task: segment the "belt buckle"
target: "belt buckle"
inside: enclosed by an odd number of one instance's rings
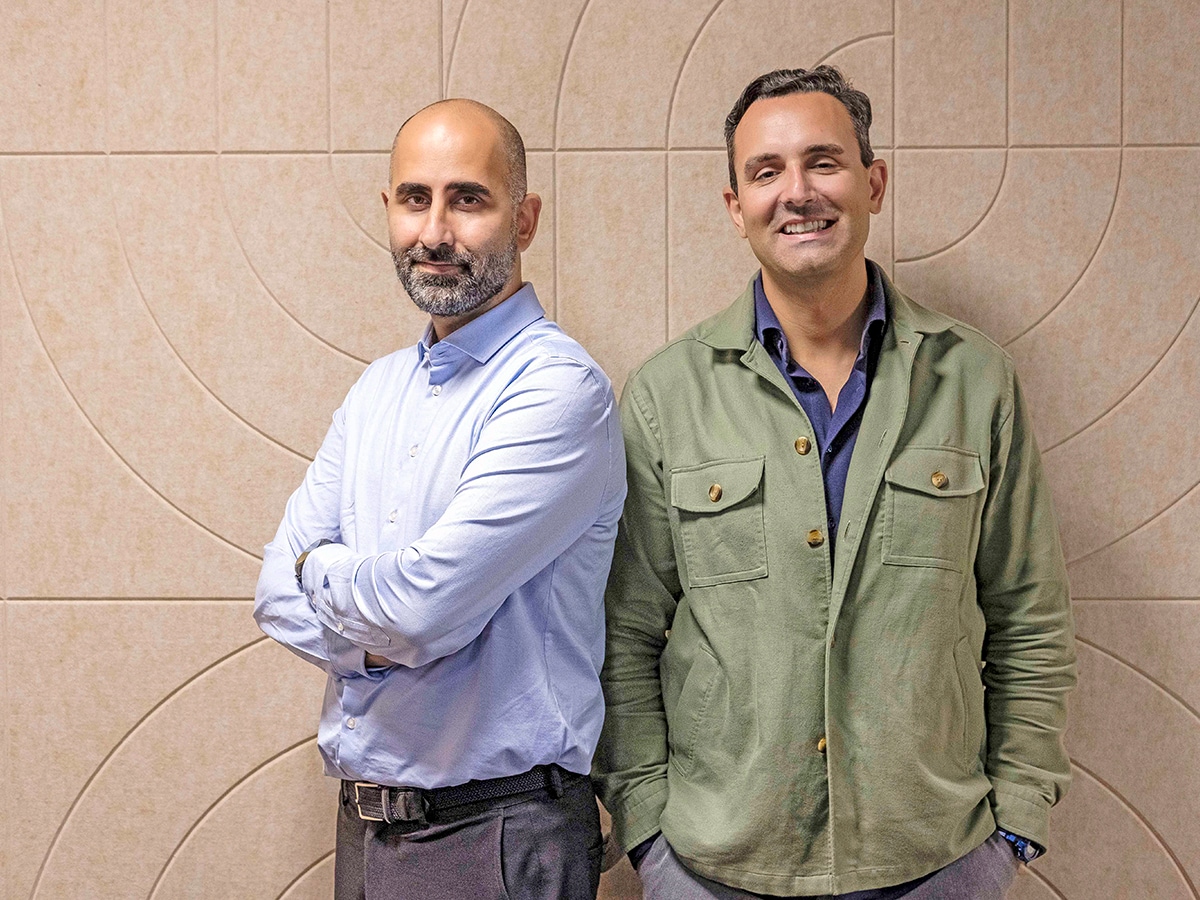
[[[354,782],[355,798],[355,802],[360,820],[382,822],[387,821],[387,788],[382,787],[369,782]],[[364,812],[360,792],[364,788],[380,788],[381,794],[383,817],[371,816]]]

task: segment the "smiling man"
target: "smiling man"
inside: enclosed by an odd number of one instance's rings
[[[1066,573],[1046,482],[1011,358],[979,332],[908,300],[864,254],[871,216],[881,210],[889,174],[869,146],[870,102],[832,67],[767,73],[748,85],[725,122],[730,184],[723,192],[730,218],[762,266],[734,304],[659,351],[630,377],[621,402],[630,484],[607,591],[608,645],[602,680],[609,709],[594,770],[618,840],[638,867],[648,900],[830,895],[865,900],[1004,897],[1018,869],[1047,847],[1047,812],[1067,788],[1070,767],[1061,743],[1066,695],[1076,680]]]
[[[337,900],[594,898],[602,847],[596,804],[588,773],[604,713],[598,672],[603,654],[603,590],[625,488],[623,447],[610,382],[581,347],[545,318],[532,286],[522,282],[520,256],[536,234],[541,200],[527,191],[524,146],[512,124],[485,105],[456,99],[429,106],[404,123],[394,142],[385,204],[394,266],[413,302],[431,318],[420,342],[370,364],[347,396],[265,554],[254,607],[262,630],[329,675],[318,737],[326,773],[341,780],[335,877]]]

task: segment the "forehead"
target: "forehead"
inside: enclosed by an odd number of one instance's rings
[[[851,117],[845,106],[831,95],[821,92],[809,92],[757,100],[747,109],[734,134],[735,159],[741,160],[753,155],[802,151],[806,146],[838,144],[857,155],[857,142]]]
[[[442,115],[434,117],[417,118],[407,124],[397,138],[390,160],[390,181],[393,186],[403,182],[423,184],[435,188],[453,182],[474,181],[498,191],[506,184],[507,164],[494,127],[469,115]]]

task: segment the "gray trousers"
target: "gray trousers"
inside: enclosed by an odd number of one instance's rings
[[[355,806],[343,793],[339,801],[335,866],[335,900],[592,900],[597,895],[603,846],[596,800],[589,778],[570,774],[564,776],[562,796],[553,797],[549,790],[539,790],[500,799],[456,807],[441,814],[430,814],[428,824],[367,822],[358,817]]]
[[[838,895],[839,900],[998,900],[1003,900],[1017,874],[1019,863],[1009,843],[996,832],[979,847],[929,876],[892,887]],[[645,900],[744,900],[766,896],[744,892],[709,880],[693,873],[682,864],[661,833],[642,860],[637,871],[642,880]],[[805,900],[829,900],[817,897]]]

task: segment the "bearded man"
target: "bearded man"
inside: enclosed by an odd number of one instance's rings
[[[604,637],[603,590],[625,492],[623,447],[610,382],[585,351],[545,317],[531,284],[522,282],[520,255],[535,237],[542,200],[526,191],[525,151],[518,131],[494,110],[470,100],[448,100],[428,106],[403,124],[392,147],[389,187],[383,192],[395,269],[413,302],[431,317],[420,342],[371,363],[347,396],[265,554],[254,617],[266,633],[329,675],[318,739],[327,775],[341,779],[335,878],[337,898],[582,898],[596,895],[602,842],[589,770],[604,715],[599,679]]]

